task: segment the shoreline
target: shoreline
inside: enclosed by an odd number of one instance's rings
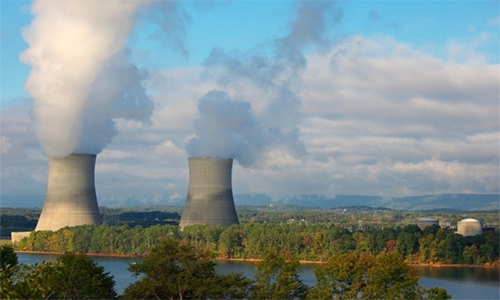
[[[429,267],[436,268],[447,267],[482,268],[495,268],[500,269],[500,261],[494,261],[496,262],[481,265],[465,264],[456,264],[434,263],[410,263],[408,264],[414,267]],[[131,254],[113,254],[91,253],[82,253],[90,257],[131,258],[143,258],[147,255]],[[224,261],[244,262],[255,263],[263,260],[259,258],[237,258],[217,257],[213,259],[216,261]],[[30,254],[38,254],[59,255],[63,255],[65,252],[57,252],[35,251],[21,251],[15,250],[15,253]],[[318,265],[325,264],[327,263],[325,261],[321,261],[299,260],[299,264],[314,264]]]
[[[92,253],[76,253],[79,254],[85,254],[86,256],[95,257],[104,257],[129,258],[141,258],[145,257],[145,255],[125,254],[112,254]],[[63,255],[66,253],[64,252],[58,252],[38,251],[28,251],[16,250],[13,252],[17,253],[28,254],[34,254],[55,255]]]

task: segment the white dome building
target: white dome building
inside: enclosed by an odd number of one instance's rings
[[[457,224],[457,233],[463,236],[470,236],[481,235],[482,233],[482,225],[480,221],[475,219],[469,218],[461,220]]]

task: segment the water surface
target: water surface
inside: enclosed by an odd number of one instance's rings
[[[444,288],[452,295],[452,299],[472,300],[475,299],[500,299],[500,276],[499,269],[492,268],[472,267],[416,267],[420,277],[419,284],[425,288],[438,287]],[[96,256],[92,258],[108,272],[113,275],[116,282],[116,292],[121,295],[126,287],[137,280],[127,269],[129,265],[142,260],[141,258],[129,258],[107,257]],[[216,271],[222,274],[234,272],[242,272],[247,277],[254,278],[255,274],[254,263],[250,262],[236,261],[217,261]],[[32,254],[18,253],[18,258],[20,263],[25,263],[56,262],[58,255],[53,254]],[[312,287],[316,282],[313,270],[319,266],[316,264],[303,264],[300,276],[304,283]]]

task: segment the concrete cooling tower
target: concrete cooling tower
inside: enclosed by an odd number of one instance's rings
[[[74,226],[87,224],[92,225],[98,225],[102,223],[97,201],[95,189],[94,175],[96,155],[86,154],[72,154],[63,158],[49,158],[49,168],[47,192],[44,205],[38,222],[35,231],[50,230],[54,231],[67,226]]]
[[[212,226],[219,225],[226,226],[239,223],[233,199],[231,176],[233,159],[205,158],[189,158],[189,184],[187,197],[185,206],[180,223],[181,228],[189,225],[200,224],[204,224]]]

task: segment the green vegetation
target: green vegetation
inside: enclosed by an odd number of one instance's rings
[[[95,226],[88,225],[61,229],[55,232],[47,231],[34,232],[15,246],[17,250],[32,251],[94,253],[113,255],[145,255],[164,238],[193,243],[197,248],[216,253],[218,257],[247,259],[265,257],[267,249],[274,249],[282,253],[295,256],[300,260],[319,261],[326,261],[332,256],[352,253],[378,255],[385,252],[395,252],[411,263],[456,264],[481,264],[498,262],[499,250],[499,231],[491,232],[479,236],[464,237],[444,228],[436,226],[428,227],[422,232],[415,224],[402,227],[389,227],[379,230],[351,231],[328,223],[308,224],[302,222],[288,224],[264,223],[235,224],[226,228],[218,226],[194,225],[185,227],[182,232],[178,226],[166,225],[159,225],[148,227],[111,226],[107,225]]]
[[[140,278],[125,289],[122,299],[297,299],[451,299],[446,290],[440,288],[424,289],[418,285],[418,278],[414,270],[404,262],[402,256],[396,253],[383,253],[377,256],[367,254],[361,255],[350,254],[331,257],[327,263],[317,269],[316,274],[318,285],[311,287],[306,286],[299,278],[300,266],[297,258],[275,251],[266,251],[262,261],[257,264],[255,280],[248,279],[240,273],[221,275],[215,272],[214,254],[209,251],[202,250],[192,244],[170,239],[162,239],[158,246],[152,247],[148,256],[142,261],[130,266],[129,271]],[[0,277],[0,298],[5,299],[112,299],[117,298],[114,288],[115,284],[114,278],[107,273],[91,259],[83,255],[67,253],[59,257],[57,263],[44,263],[37,265],[18,264],[16,255],[11,247],[2,246]]]
[[[391,253],[385,252],[377,256],[365,255],[358,256],[354,254],[346,254],[331,257],[327,263],[319,267],[315,272],[317,280],[317,284],[313,287],[309,293],[308,298],[313,299],[400,299],[404,300],[415,299],[450,299],[451,297],[446,290],[439,288],[424,289],[418,285],[418,276],[413,268],[404,262],[403,257],[397,253]]]
[[[262,261],[256,264],[255,284],[250,290],[249,299],[261,300],[282,299],[305,299],[309,289],[300,279],[298,274],[301,270],[300,264],[296,257],[288,258],[282,252],[281,254],[274,250],[266,250]]]
[[[124,299],[239,299],[243,299],[247,294],[247,290],[252,282],[239,273],[234,273],[226,275],[220,275],[215,272],[215,265],[212,252],[206,251],[199,251],[194,245],[180,242],[175,240],[164,240],[157,246],[152,248],[150,254],[141,262],[131,265],[128,270],[136,276],[143,275],[139,280],[125,288]]]
[[[11,247],[7,246],[1,246],[0,289],[0,295],[1,299],[113,299],[117,297],[114,287],[115,283],[113,277],[106,273],[103,267],[98,265],[91,259],[84,255],[71,253],[67,253],[59,257],[56,263],[45,263],[33,265],[18,264],[16,255]]]
[[[198,225],[188,226],[182,230],[176,225],[181,211],[168,212],[160,206],[146,211],[130,211],[126,209],[104,209],[108,224],[97,226],[88,225],[63,228],[55,232],[47,231],[34,232],[14,246],[16,250],[66,253],[57,262],[34,265],[19,264],[11,245],[1,245],[0,294],[1,299],[116,299],[114,278],[82,253],[95,253],[113,255],[137,255],[146,256],[143,261],[130,266],[129,270],[140,279],[127,287],[122,297],[126,299],[311,299],[450,299],[449,294],[442,288],[424,289],[418,285],[418,278],[410,264],[428,263],[437,264],[496,264],[499,258],[498,212],[436,212],[431,213],[399,211],[361,207],[342,208],[334,210],[308,209],[286,206],[265,206],[259,207],[238,207],[240,223],[227,227]],[[222,276],[214,271],[214,257],[247,259],[256,258],[263,259],[256,266],[256,279],[248,279],[238,272]],[[447,227],[466,217],[475,218],[497,229],[479,236],[463,237]],[[303,284],[298,275],[300,271],[299,260],[319,261],[326,262],[316,270],[317,285],[310,287]],[[1,211],[10,217],[2,224],[10,229],[18,220],[34,220],[38,216],[28,215],[18,218],[19,209]],[[422,230],[414,224],[417,219],[424,216],[437,218],[444,227],[434,226]]]
[[[109,225],[122,225],[147,227],[157,225],[179,225],[181,208],[165,207],[150,208],[146,209],[137,207],[133,209],[129,207],[125,208],[110,208],[102,207],[101,210],[104,222]],[[41,211],[40,209],[32,208],[2,208],[0,219],[0,237],[6,239],[11,239],[11,232],[30,231],[34,230],[38,221]],[[165,211],[168,209],[174,209],[173,212]]]
[[[2,208],[0,218],[0,238],[5,239],[11,239],[11,232],[30,231],[35,229],[41,211],[40,209],[24,208]]]

